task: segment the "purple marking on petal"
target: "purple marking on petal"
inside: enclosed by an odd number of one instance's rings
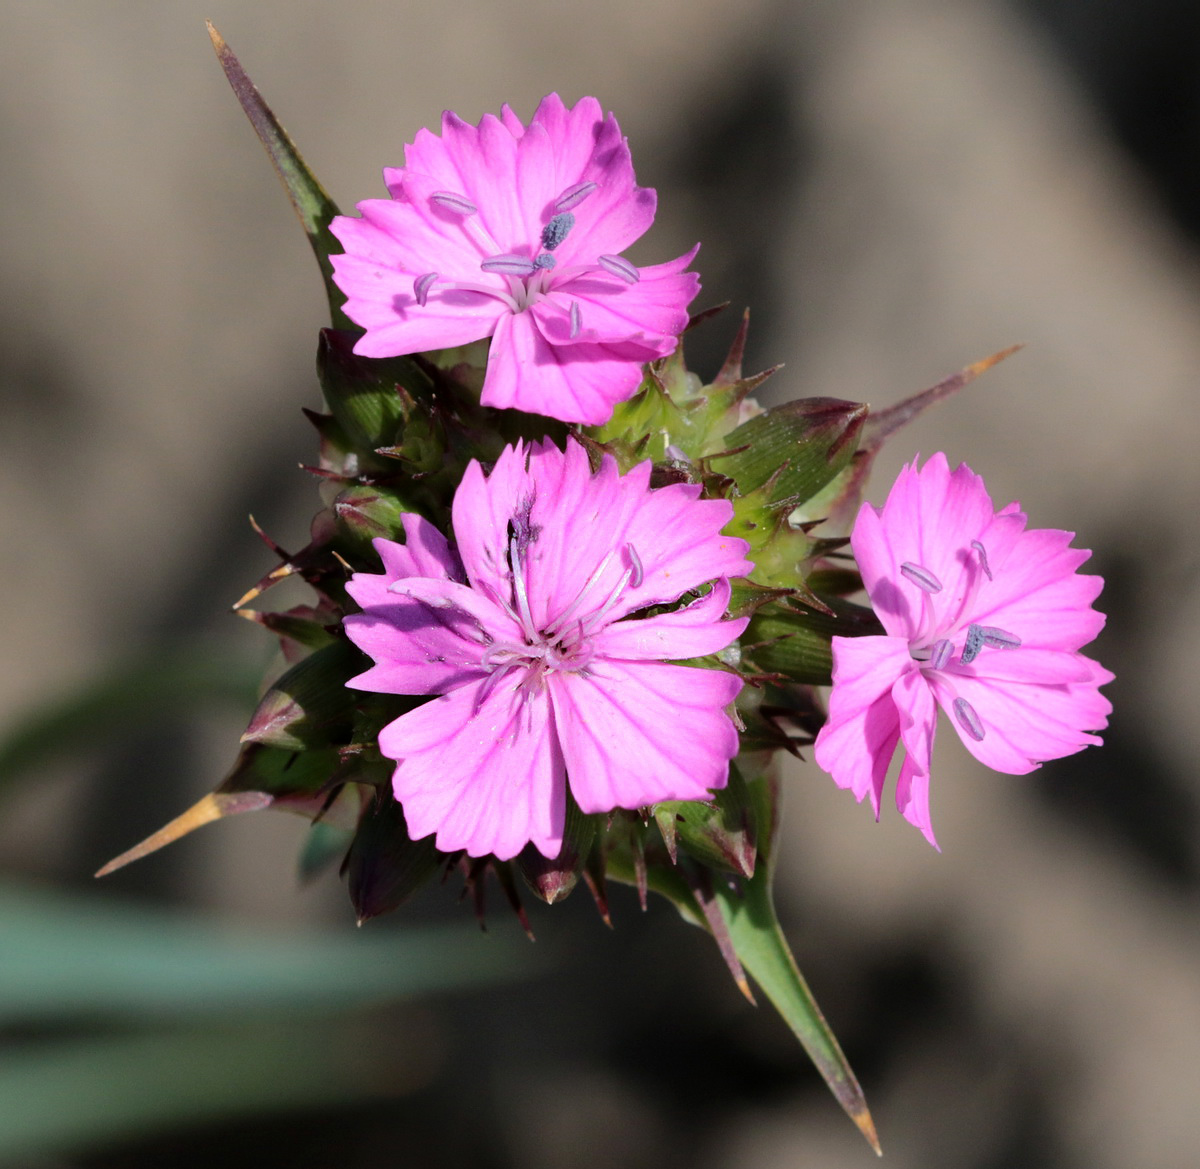
[[[570,338],[573,339],[577,337],[582,327],[582,316],[580,307],[578,301],[572,301],[570,311]]]
[[[953,643],[948,639],[941,639],[931,647],[929,665],[934,669],[941,670],[948,664],[953,652]]]
[[[601,254],[597,258],[597,262],[607,271],[623,279],[629,283],[634,284],[640,282],[640,273],[634,265],[623,257],[616,255]]]
[[[430,194],[430,201],[465,216],[476,214],[478,210],[477,206],[464,195],[449,191],[438,191]]]
[[[597,189],[597,183],[586,181],[576,184],[566,189],[554,203],[554,210],[559,213],[567,211],[579,205],[593,192]]]
[[[537,269],[535,263],[529,258],[513,254],[501,254],[487,259],[481,262],[480,266],[482,270],[520,277],[530,276]]]
[[[535,257],[533,262],[536,269],[553,269],[556,265],[556,258],[548,253],[544,252]]]
[[[993,580],[993,575],[989,565],[986,549],[980,541],[976,540],[971,542],[971,547],[978,552],[983,570],[989,580]]]
[[[414,295],[419,305],[425,307],[430,289],[440,276],[438,272],[428,272],[416,278],[413,283]]]
[[[554,251],[564,240],[576,222],[574,215],[569,212],[562,212],[553,216],[543,228],[541,235],[541,245],[548,252]]]
[[[985,642],[984,627],[973,623],[969,625],[966,638],[960,660],[964,664],[970,664],[979,653]]]
[[[981,626],[979,630],[984,644],[992,647],[1005,649],[1016,648],[1022,644],[1022,639],[1016,635],[997,627]]]
[[[900,567],[900,571],[906,578],[924,591],[931,593],[940,592],[943,586],[936,576],[928,570],[919,565],[909,562],[903,562]]]
[[[639,588],[644,578],[644,571],[642,563],[633,544],[630,543],[626,545],[626,551],[632,566],[632,575],[629,583],[632,588]]]
[[[960,697],[955,699],[952,706],[956,719],[965,732],[975,741],[982,741],[985,736],[985,731],[976,711],[966,699]]]

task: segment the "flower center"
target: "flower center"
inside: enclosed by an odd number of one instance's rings
[[[944,671],[954,658],[956,631],[961,630],[964,616],[973,607],[983,580],[991,581],[993,577],[984,545],[978,539],[970,544],[977,570],[971,572],[964,595],[955,615],[937,614],[932,598],[943,591],[943,584],[934,573],[918,563],[904,562],[899,568],[904,580],[919,589],[922,612],[917,634],[910,642],[910,655],[923,671]],[[958,660],[964,666],[973,662],[985,648],[1013,649],[1022,645],[1020,636],[998,627],[968,621]],[[984,738],[985,728],[977,712],[965,698],[956,697],[952,704],[952,713],[964,732],[977,742]]]
[[[507,554],[511,583],[511,597],[492,597],[519,627],[520,640],[490,643],[481,657],[481,666],[493,677],[492,685],[511,672],[522,671],[521,685],[536,692],[542,688],[548,675],[559,671],[584,673],[594,657],[593,636],[608,623],[612,611],[628,586],[638,587],[643,577],[642,563],[632,544],[624,545],[626,568],[606,591],[602,584],[617,552],[613,549],[604,557],[573,599],[562,610],[540,622],[533,616],[528,589],[528,550],[537,540],[541,529],[530,521],[533,498],[527,499],[509,524],[509,543]]]
[[[458,217],[464,231],[480,251],[480,271],[505,277],[504,288],[470,279],[444,278],[439,271],[431,271],[415,276],[413,283],[413,295],[418,306],[425,307],[431,294],[437,291],[474,291],[500,300],[514,313],[523,312],[540,301],[552,290],[585,273],[603,270],[629,284],[640,281],[640,273],[632,263],[618,255],[599,254],[594,262],[559,267],[554,252],[566,239],[577,222],[572,209],[583,203],[598,188],[596,183],[584,181],[565,189],[552,205],[552,213],[541,229],[537,247],[529,247],[528,254],[502,251],[480,219],[478,207],[466,195],[451,191],[436,191],[430,197],[430,202]],[[568,312],[569,338],[575,340],[584,326],[579,302],[572,300]]]

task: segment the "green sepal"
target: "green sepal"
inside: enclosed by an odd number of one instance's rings
[[[329,254],[342,251],[341,245],[328,229],[332,219],[341,212],[312,173],[287,133],[248,76],[236,56],[210,22],[208,30],[220,63],[235,94],[267,153],[303,226],[320,267],[329,303],[332,324],[339,328],[354,328],[353,324],[343,313],[344,295],[334,283]]]
[[[299,661],[267,689],[241,741],[297,751],[347,742],[359,694],[345,686],[346,680],[363,669],[363,655],[347,641],[340,639]]]
[[[436,848],[432,834],[415,841],[410,838],[401,805],[388,790],[381,790],[365,807],[345,862],[350,896],[360,925],[371,918],[393,910],[409,898],[435,874],[445,859],[445,855]]]
[[[548,860],[531,842],[516,857],[516,865],[523,879],[536,896],[548,904],[553,904],[566,898],[575,886],[595,840],[597,829],[597,817],[582,812],[568,790],[562,847],[557,857]]]
[[[727,453],[712,456],[708,462],[716,471],[734,478],[743,496],[767,486],[767,502],[792,501],[793,508],[811,498],[828,485],[851,460],[869,409],[863,404],[825,398],[795,400],[772,408],[744,422],[725,437]]]
[[[685,366],[682,338],[672,354],[648,364],[642,384],[634,396],[616,406],[609,420],[601,426],[590,428],[585,433],[612,451],[623,469],[650,457],[655,463],[671,460],[668,448],[682,453],[692,464],[727,448],[726,436],[745,420],[743,415],[757,409],[754,405],[742,406],[749,393],[775,372],[774,368],[751,377],[740,376],[740,350],[736,341],[737,361],[731,365],[729,358],[714,384],[706,385]],[[744,335],[739,333],[739,341],[744,345]]]
[[[668,849],[674,858],[676,848],[680,847],[695,860],[710,868],[747,877],[753,874],[756,861],[756,846],[750,797],[743,778],[735,765],[731,765],[727,785],[715,791],[711,802],[693,801],[665,801],[653,806],[652,810]]]
[[[872,610],[837,598],[826,598],[823,602],[832,612],[826,613],[795,603],[783,602],[762,607],[753,616],[741,639],[743,659],[762,673],[781,675],[792,682],[819,685],[831,685],[832,657],[831,641],[834,636],[856,636],[881,635],[884,631]]]
[[[353,448],[362,453],[397,444],[407,416],[413,409],[416,398],[428,397],[432,381],[411,358],[370,359],[353,354],[353,345],[359,334],[343,330],[321,329],[317,359],[318,376],[328,408]]]
[[[772,488],[768,482],[748,494],[736,495],[731,501],[735,515],[722,531],[745,540],[750,546],[746,556],[754,562],[755,567],[749,579],[760,587],[794,589],[803,584],[805,562],[811,559],[814,542],[803,528],[793,526],[789,521],[795,498],[778,501],[771,500]]]

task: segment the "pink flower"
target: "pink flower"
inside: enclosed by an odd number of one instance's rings
[[[867,794],[878,817],[884,780],[898,741],[903,741],[906,754],[895,789],[898,809],[937,847],[930,821],[928,784],[938,705],[947,713],[965,746],[977,759],[999,772],[1022,774],[1100,741],[1092,732],[1105,728],[1112,704],[1097,689],[1114,676],[1078,650],[1096,637],[1106,619],[1090,606],[1102,587],[1102,578],[1076,573],[1090,552],[1069,547],[1073,532],[1028,529],[1016,502],[996,512],[982,479],[962,463],[953,473],[940,452],[918,470],[916,461],[902,470],[882,509],[863,504],[850,540],[868,594],[887,635],[833,639],[834,671],[828,721],[816,739],[815,758],[842,788],[850,788],[861,801]]]
[[[434,526],[415,514],[404,516],[406,544],[375,540],[385,572],[354,575],[347,589],[364,611],[345,620],[350,639],[377,662],[349,685],[378,692],[440,695],[387,725],[378,736],[381,752],[398,762],[392,783],[414,839],[436,832],[439,849],[510,859],[530,841],[548,858],[561,849],[567,785],[585,813],[637,807],[666,799],[704,799],[727,782],[728,761],[738,750],[738,736],[725,710],[742,687],[731,673],[673,663],[723,650],[744,630],[746,620],[723,620],[731,591],[726,578],[751,572],[744,541],[720,535],[733,510],[725,500],[700,500],[700,487],[678,484],[650,490],[648,461],[622,477],[608,455],[593,475],[585,448],[571,440],[565,453],[550,443],[506,448],[488,477],[473,460],[454,498],[452,518],[457,552]],[[711,581],[712,589],[683,607],[649,616],[643,610],[675,601]]]
[[[424,129],[405,150],[405,167],[383,171],[392,200],[367,200],[357,205],[362,218],[339,217],[330,225],[346,252],[332,258],[337,284],[347,294],[346,315],[367,330],[354,351],[372,358],[459,346],[489,336],[493,337],[482,395],[483,404],[543,414],[568,422],[599,424],[607,421],[615,404],[632,396],[642,381],[642,363],[671,353],[688,320],[686,307],[700,289],[697,274],[685,271],[697,249],[668,263],[639,269],[621,254],[650,227],[655,215],[656,192],[636,186],[628,146],[611,114],[606,119],[596,98],[584,98],[570,109],[554,93],[543,99],[527,127],[506,105],[499,118],[487,114],[476,128],[446,111],[440,137]]]

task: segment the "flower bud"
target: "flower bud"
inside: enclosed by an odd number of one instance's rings
[[[429,379],[412,360],[407,358],[369,359],[352,353],[357,334],[342,330],[322,329],[320,335],[317,362],[317,370],[324,397],[332,415],[354,448],[363,452],[397,443],[412,401],[411,394],[428,390]]]
[[[241,740],[295,751],[347,740],[358,695],[345,686],[347,679],[361,670],[362,657],[352,645],[341,639],[311,654],[293,666],[266,691]]]
[[[746,786],[737,768],[731,764],[727,786],[715,792],[711,803],[696,801],[668,801],[654,805],[654,814],[670,853],[675,859],[679,846],[696,860],[709,867],[747,877],[754,874],[756,854],[753,814]]]
[[[532,844],[527,845],[517,857],[517,867],[528,886],[539,898],[549,904],[565,899],[574,888],[584,863],[592,847],[596,831],[596,817],[583,813],[568,792],[562,850],[553,860],[548,859]]]
[[[767,484],[769,502],[789,500],[796,506],[813,497],[835,478],[852,458],[869,408],[862,404],[827,398],[815,398],[788,402],[750,418],[726,437],[726,449],[732,453],[714,456],[711,460],[715,470],[733,478],[744,496]]]
[[[382,790],[375,799],[367,802],[345,863],[350,896],[360,925],[369,919],[390,911],[408,899],[435,874],[445,857],[436,849],[432,834],[414,842],[410,837],[401,806],[387,790]]]
[[[356,543],[364,545],[378,537],[395,539],[402,530],[401,516],[412,509],[395,491],[374,485],[354,485],[343,490],[333,501],[332,510],[343,533]]]

